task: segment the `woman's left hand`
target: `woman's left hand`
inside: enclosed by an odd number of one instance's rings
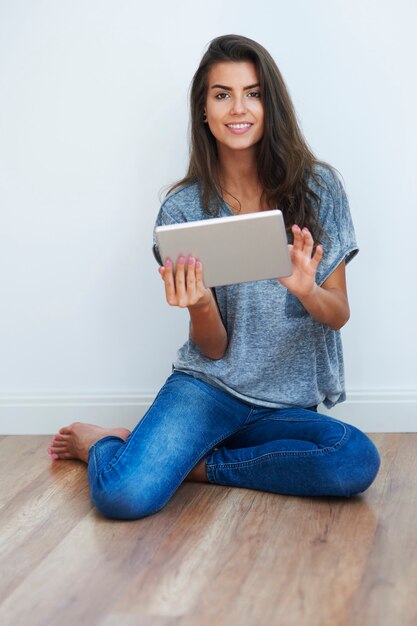
[[[323,249],[321,245],[318,245],[313,256],[312,255],[314,243],[311,233],[307,228],[300,229],[297,225],[293,225],[292,230],[294,238],[293,244],[289,246],[293,272],[291,276],[279,279],[280,283],[288,289],[292,294],[298,298],[302,298],[311,294],[316,286],[315,280],[317,268],[323,256]]]

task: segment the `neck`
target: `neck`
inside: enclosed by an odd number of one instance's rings
[[[246,188],[256,183],[258,186],[258,175],[254,150],[230,150],[224,149],[224,146],[218,146],[218,156],[219,176],[222,184],[235,188]]]
[[[269,208],[264,205],[262,197],[262,188],[259,181],[256,164],[256,154],[254,149],[237,151],[224,149],[224,146],[220,146],[218,150],[218,162],[219,180],[222,190],[222,194],[225,201],[234,213],[246,213],[259,211]]]

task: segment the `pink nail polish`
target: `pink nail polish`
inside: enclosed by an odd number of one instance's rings
[[[181,255],[178,260],[179,265],[180,264],[184,264],[185,262],[185,257]]]
[[[191,264],[193,263],[194,259],[192,255],[189,255],[188,259],[188,263]]]
[[[201,267],[201,263],[198,259],[196,262],[196,268],[200,269]]]
[[[57,460],[59,457],[58,455],[53,453],[52,455],[51,453],[51,456],[53,460]]]
[[[165,261],[165,264],[164,264],[166,268],[171,268],[172,264],[171,260],[168,257]]]

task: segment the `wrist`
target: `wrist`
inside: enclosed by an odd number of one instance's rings
[[[310,300],[315,298],[318,293],[320,289],[320,288],[315,281],[309,290],[292,294],[295,295],[301,302],[306,301],[310,301]]]
[[[210,310],[212,303],[213,300],[211,291],[210,290],[207,296],[207,297],[202,298],[196,303],[187,307],[190,313],[196,312],[201,313],[206,313]]]

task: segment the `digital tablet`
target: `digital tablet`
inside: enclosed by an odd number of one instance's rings
[[[175,267],[178,257],[184,254],[187,263],[188,256],[191,255],[202,262],[204,283],[208,287],[212,287],[288,276],[292,274],[292,269],[283,217],[279,209],[233,216],[193,221],[165,226],[155,228],[156,246],[153,253],[162,265],[169,256]]]

